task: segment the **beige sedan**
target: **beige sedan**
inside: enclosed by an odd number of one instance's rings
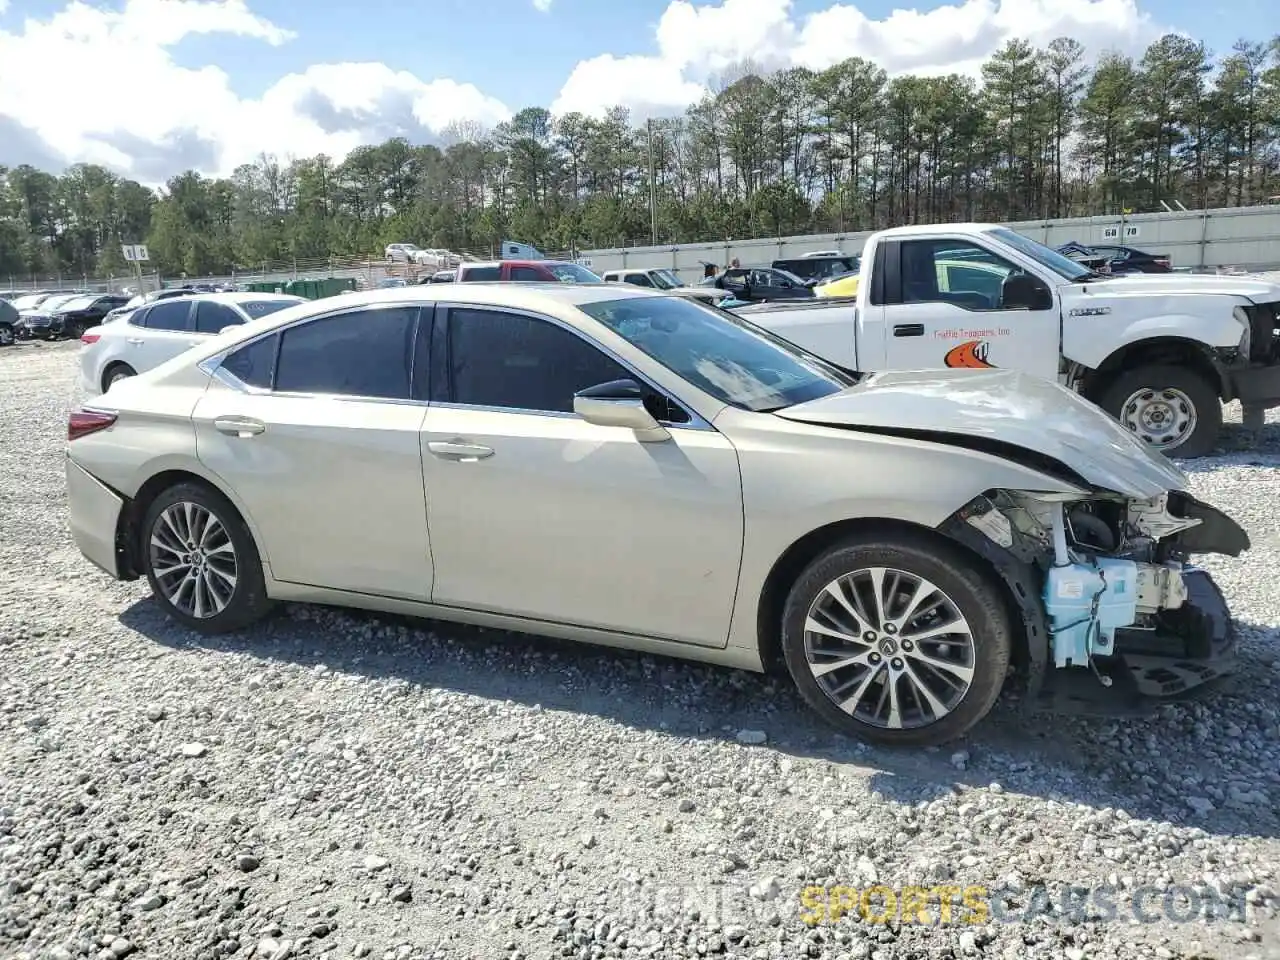
[[[113,388],[70,418],[67,467],[72,532],[83,555],[116,579],[148,578],[158,606],[180,623],[208,633],[247,629],[282,600],[341,605],[541,633],[756,670],[779,666],[820,714],[847,732],[881,742],[931,745],[960,735],[988,713],[1013,663],[1034,687],[1056,672],[1127,671],[1124,628],[1141,640],[1146,663],[1185,607],[1221,605],[1179,560],[1184,550],[1238,551],[1231,521],[1184,495],[1184,476],[1091,405],[1053,384],[998,370],[859,376],[835,368],[732,315],[692,300],[616,284],[458,284],[405,287],[309,302],[251,322]],[[1082,629],[1074,590],[1094,582],[1100,553],[1123,575],[1158,577],[1166,589],[1106,604]],[[1212,518],[1199,539],[1170,510]],[[1214,646],[1215,670],[1225,670],[1233,646]],[[1167,657],[1190,658],[1180,638]]]

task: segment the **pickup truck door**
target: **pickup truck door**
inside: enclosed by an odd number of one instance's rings
[[[867,369],[907,370],[944,367],[1017,369],[1057,381],[1060,360],[1061,308],[1052,287],[1029,270],[970,238],[940,238],[884,240],[884,257],[876,255],[874,269],[884,270],[883,285],[874,282],[863,334],[880,322],[886,346],[884,366],[868,365]]]

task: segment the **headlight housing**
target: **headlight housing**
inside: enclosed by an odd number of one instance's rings
[[[1238,347],[1242,358],[1249,359],[1251,344],[1252,322],[1247,310],[1242,306],[1236,306],[1233,310],[1233,316],[1242,326],[1242,332]]]

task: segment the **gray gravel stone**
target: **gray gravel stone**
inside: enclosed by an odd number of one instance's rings
[[[1273,413],[1257,444],[1240,430],[1238,405],[1229,407],[1225,451],[1187,466],[1191,491],[1238,518],[1254,540],[1243,558],[1196,557],[1219,580],[1241,635],[1241,674],[1207,699],[1166,706],[1147,719],[1024,716],[1009,696],[960,745],[933,751],[886,751],[838,738],[779,679],[468,628],[287,604],[271,621],[230,637],[200,637],[160,617],[144,582],[114,583],[77,555],[66,526],[63,477],[66,415],[76,398],[76,344],[0,349],[0,570],[0,617],[0,957],[51,958],[298,958],[663,960],[821,958],[1060,960],[1073,950],[1090,960],[1275,957],[1280,860],[1280,545],[1280,423]],[[977,926],[802,922],[801,891],[875,885],[983,885],[1047,907],[1040,919]],[[1250,909],[1246,922],[1184,923],[1162,916],[1164,892],[1176,885],[1204,899],[1237,890]],[[1071,913],[1067,885],[1110,885],[1118,918],[1107,923]],[[1131,923],[1135,901],[1157,914],[1151,923]],[[761,736],[745,751],[739,733]]]

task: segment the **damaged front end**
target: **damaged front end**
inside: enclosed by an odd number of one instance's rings
[[[989,559],[1006,581],[1020,610],[1027,639],[1025,663],[1027,707],[1128,714],[1197,691],[1235,670],[1236,644],[1230,613],[1211,575],[1188,562],[1196,552],[1237,556],[1251,545],[1245,532],[1229,517],[1185,492],[1176,490],[1143,500],[1102,492],[1078,496],[1014,491],[993,491],[970,502],[943,525],[943,531]]]

